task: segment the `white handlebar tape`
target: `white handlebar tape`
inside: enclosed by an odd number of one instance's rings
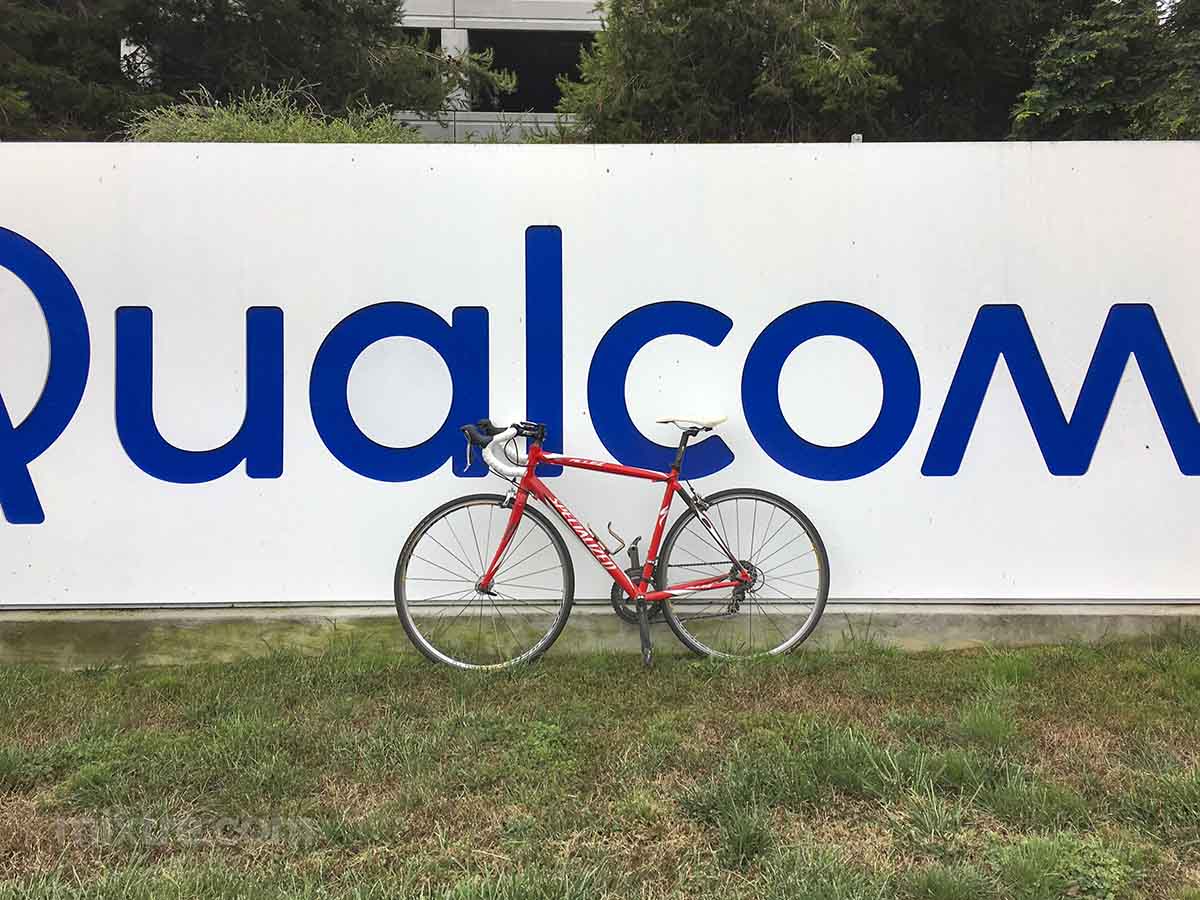
[[[515,427],[511,426],[492,439],[482,452],[483,460],[493,472],[510,479],[519,479],[524,476],[528,461],[527,454],[519,450],[513,442],[517,433]]]

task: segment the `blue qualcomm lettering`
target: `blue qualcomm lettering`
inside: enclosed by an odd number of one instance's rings
[[[881,467],[901,449],[911,433],[920,407],[920,382],[916,360],[902,336],[887,320],[865,307],[839,301],[820,301],[796,307],[774,320],[758,337],[747,356],[742,377],[742,403],[748,426],[760,446],[778,463],[793,472],[814,479],[832,481],[858,478]],[[841,447],[817,445],[797,435],[786,422],[779,401],[779,380],[783,364],[796,347],[813,338],[827,335],[850,339],[866,349],[879,368],[883,385],[882,408],[873,426],[860,439]]]
[[[39,457],[61,435],[77,409],[87,382],[90,359],[90,341],[86,318],[79,297],[66,274],[41,248],[15,232],[0,227],[0,266],[14,274],[33,294],[42,310],[49,337],[49,371],[41,394],[25,420],[15,428],[0,396],[0,509],[8,521],[15,524],[40,524],[45,516],[27,465]]]
[[[1135,358],[1181,473],[1200,476],[1200,427],[1152,306],[1145,304],[1116,304],[1109,310],[1070,420],[1064,414],[1022,309],[1016,305],[984,305],[978,312],[945,401],[921,470],[925,476],[948,476],[957,474],[999,357],[1003,356],[1049,471],[1055,475],[1082,475],[1087,471],[1130,355]]]
[[[235,436],[219,448],[201,451],[180,449],[163,438],[155,423],[153,411],[153,312],[147,307],[121,307],[116,312],[116,363],[115,367],[116,421],[118,436],[129,458],[144,472],[163,481],[184,484],[209,482],[225,475],[245,460],[245,473],[251,478],[278,478],[283,472],[283,391],[284,378],[283,311],[276,307],[251,307],[246,314],[246,405],[242,423]]]
[[[525,235],[526,317],[526,415],[529,420],[547,424],[546,452],[559,453],[563,452],[563,363],[563,266],[562,233],[558,226],[530,226]],[[539,477],[559,476],[563,470],[558,466],[545,466],[539,470]]]
[[[666,301],[643,306],[623,316],[603,336],[591,360],[588,377],[588,404],[594,429],[607,450],[622,464],[664,471],[670,467],[677,448],[658,444],[646,438],[632,422],[625,399],[628,370],[636,353],[655,338],[675,334],[693,337],[718,347],[732,327],[732,320],[709,306],[683,301]],[[684,461],[686,478],[700,478],[723,469],[733,461],[734,455],[719,437],[711,436],[690,447]]]
[[[315,357],[311,370],[309,395],[313,421],[324,444],[341,463],[361,475],[378,481],[406,482],[431,474],[462,450],[463,442],[459,426],[486,416],[488,395],[488,313],[481,307],[456,307],[451,324],[421,305],[404,302],[385,302],[363,308],[346,317],[328,334]],[[434,435],[414,447],[397,448],[380,445],[361,432],[354,421],[347,400],[347,383],[352,366],[366,348],[380,339],[395,336],[411,337],[427,344],[441,356],[452,377],[452,402],[446,419]],[[455,473],[477,478],[487,474],[487,468],[478,458],[467,472]],[[397,397],[396,415],[404,415],[403,397]]]
[[[381,481],[408,481],[430,474],[462,450],[457,425],[485,416],[488,404],[488,321],[484,308],[457,308],[449,324],[425,307],[410,303],[382,303],[353,312],[329,333],[313,362],[309,398],[316,428],[329,450],[351,470]],[[820,480],[849,480],[879,469],[901,449],[915,424],[921,384],[914,356],[901,335],[881,316],[856,304],[824,300],[794,308],[774,320],[755,341],[743,368],[741,396],[749,428],[767,454],[789,471]],[[999,357],[1004,356],[1050,473],[1079,476],[1088,468],[1128,358],[1135,357],[1181,473],[1200,475],[1200,426],[1152,307],[1145,304],[1117,304],[1109,311],[1071,419],[1064,415],[1020,306],[981,306],[964,349],[921,469],[929,477],[957,473]],[[152,313],[144,307],[124,307],[116,315],[116,415],[119,438],[133,462],[155,478],[182,483],[206,482],[228,473],[244,460],[249,478],[275,478],[282,473],[283,313],[277,307],[247,310],[247,395],[245,415],[236,436],[220,448],[202,451],[182,450],[165,441],[153,420]],[[89,374],[90,344],[82,303],[66,275],[43,250],[16,233],[0,228],[0,264],[27,285],[43,310],[50,338],[50,366],[44,390],[28,417],[15,428],[0,397],[0,508],[10,523],[39,523],[45,518],[27,467],[59,437],[77,409]],[[453,395],[449,414],[434,436],[414,447],[387,447],[370,440],[352,421],[345,392],[350,369],[366,346],[391,335],[421,339],[442,356],[452,375]],[[804,341],[824,334],[844,337],[863,345],[879,367],[885,392],[879,418],[863,437],[841,448],[816,445],[795,434],[783,417],[778,394],[780,371],[789,354]],[[624,316],[605,333],[589,365],[588,399],[596,432],[613,457],[627,464],[665,469],[674,449],[648,440],[632,424],[624,398],[629,366],[638,350],[657,337],[680,333],[719,346],[733,325],[727,316],[702,304],[675,301],[649,304]],[[551,449],[560,450],[563,441],[562,234],[556,226],[533,226],[526,231],[527,416],[550,424]],[[735,458],[725,443],[714,435],[694,445],[686,461],[689,478],[722,470]],[[466,474],[469,478],[486,474],[478,461]]]

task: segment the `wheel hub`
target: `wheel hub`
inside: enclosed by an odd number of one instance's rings
[[[765,581],[761,569],[747,560],[738,560],[740,567],[750,576],[750,580],[743,583],[733,590],[737,593],[743,594],[755,592],[761,588]],[[740,572],[735,568],[731,568],[729,576],[730,580],[738,580]]]

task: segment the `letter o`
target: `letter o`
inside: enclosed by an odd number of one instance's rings
[[[883,317],[864,307],[841,301],[819,301],[796,307],[773,320],[759,336],[747,356],[742,376],[742,401],[747,423],[754,437],[767,454],[786,469],[803,476],[824,481],[848,480],[865,475],[884,465],[900,450],[913,430],[920,404],[920,378],[915,358],[902,335]],[[860,439],[842,446],[829,446],[812,443],[797,435],[784,418],[779,399],[779,378],[786,359],[801,344],[817,336],[839,336],[858,343],[870,354],[880,371],[883,387],[881,410],[874,424]]]

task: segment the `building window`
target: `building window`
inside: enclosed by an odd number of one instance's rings
[[[494,51],[494,68],[515,72],[517,79],[516,92],[499,97],[499,109],[506,112],[554,112],[560,98],[556,80],[559,75],[565,75],[572,80],[578,80],[578,64],[581,48],[590,44],[594,35],[590,32],[483,30],[471,29],[469,39],[471,52]]]

